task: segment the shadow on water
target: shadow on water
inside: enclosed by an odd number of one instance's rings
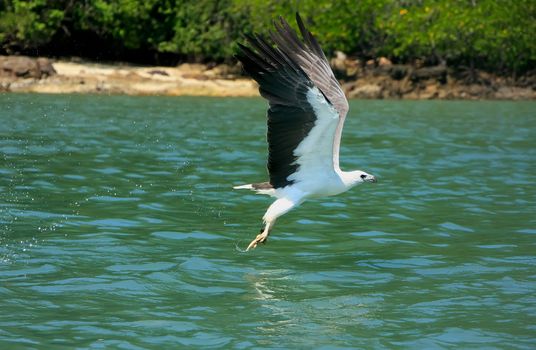
[[[536,317],[535,280],[534,159],[535,103],[353,101],[343,140],[342,163],[346,170],[360,168],[380,177],[377,186],[362,186],[338,197],[311,201],[280,219],[268,243],[247,254],[235,250],[253,239],[270,199],[230,189],[241,182],[265,180],[264,104],[258,99],[241,99],[17,95],[0,95],[3,111],[0,126],[0,226],[0,308],[0,344],[12,348],[66,347],[111,348],[211,347],[215,348],[284,347],[315,348],[455,348],[532,347]]]

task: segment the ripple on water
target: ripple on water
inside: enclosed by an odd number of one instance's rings
[[[117,174],[122,173],[122,170],[118,168],[112,167],[105,167],[107,168],[93,169],[96,172],[103,174],[109,175],[113,175]]]
[[[536,236],[536,229],[532,229],[526,228],[528,229],[520,229],[516,231],[516,232],[524,234],[535,234]]]
[[[38,267],[30,268],[26,268],[10,270],[0,270],[0,277],[7,277],[11,278],[16,277],[23,277],[25,278],[30,275],[38,275],[54,273],[58,271],[58,268],[50,264],[45,264]]]
[[[87,199],[90,200],[105,202],[124,202],[139,201],[142,199],[138,197],[126,197],[106,196],[92,196]]]
[[[125,273],[136,271],[148,272],[163,271],[170,269],[176,265],[175,263],[163,262],[152,262],[154,263],[131,264],[127,264],[113,265],[106,268],[106,269],[114,272]]]
[[[390,214],[389,215],[389,216],[397,219],[404,220],[415,220],[413,219],[412,218],[402,214],[396,213],[392,213]]]
[[[213,234],[208,233],[200,231],[187,232],[165,231],[158,231],[150,234],[153,236],[160,238],[175,240],[196,239],[209,240],[213,240],[222,239],[223,237],[219,235]]]
[[[105,278],[71,278],[67,279],[54,281],[46,285],[34,285],[29,288],[39,293],[50,294],[69,294],[77,292],[81,293],[104,292],[120,293],[126,295],[150,295],[151,293],[146,285],[137,280],[131,279],[116,281],[111,281]]]
[[[439,225],[439,226],[446,229],[450,231],[455,231],[470,232],[474,232],[474,230],[470,228],[450,222],[445,222],[440,224]]]
[[[272,199],[246,192],[232,191],[230,185],[266,180],[264,127],[260,121],[266,106],[257,99],[227,99],[104,96],[0,95],[0,105],[12,106],[0,115],[2,161],[0,167],[0,343],[9,348],[63,347],[145,349],[190,348],[357,348],[362,349],[407,348],[411,349],[490,348],[533,349],[536,339],[536,272],[533,175],[535,118],[534,103],[350,101],[354,115],[348,117],[341,156],[345,167],[366,169],[382,179],[376,186],[361,186],[336,198],[312,201],[280,218],[268,243],[247,254],[236,251],[234,242],[247,242],[258,232],[261,215]]]
[[[165,211],[169,209],[163,204],[159,203],[143,203],[145,204],[139,204],[138,206],[140,209],[144,209],[158,211]]]
[[[370,237],[387,236],[392,235],[392,234],[384,232],[376,231],[366,231],[362,232],[351,232],[350,235],[358,237]]]
[[[86,180],[86,177],[82,175],[74,174],[66,174],[62,176],[66,179],[73,180],[79,180],[81,181]]]
[[[137,221],[127,219],[115,218],[111,218],[107,219],[101,219],[84,222],[88,225],[96,226],[102,229],[107,229],[118,230],[124,228],[134,227],[139,225],[139,222]]]

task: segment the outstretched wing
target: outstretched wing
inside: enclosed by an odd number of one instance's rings
[[[281,19],[282,27],[276,25],[277,33],[270,34],[277,47],[260,36],[246,36],[251,48],[239,44],[240,49],[237,58],[241,61],[246,72],[258,82],[261,95],[269,101],[268,118],[268,143],[269,147],[268,168],[271,183],[274,188],[281,188],[298,181],[306,181],[308,176],[317,176],[319,172],[324,173],[334,171],[334,159],[339,154],[334,154],[336,131],[341,122],[341,113],[332,103],[327,93],[319,87],[327,85],[320,73],[308,73],[302,59],[292,52],[295,42],[299,43],[296,35],[285,21]],[[319,84],[310,77],[315,74],[320,80]],[[283,32],[294,37],[283,36]],[[302,47],[307,44],[301,43]]]
[[[309,30],[307,30],[300,16],[296,12],[296,20],[304,41],[300,40],[294,31],[284,19],[280,18],[279,23],[275,23],[276,32],[270,35],[279,48],[283,50],[293,61],[297,62],[300,66],[313,82],[324,94],[338,112],[339,114],[339,121],[333,146],[333,161],[335,169],[339,167],[339,150],[343,126],[349,107],[346,97],[339,83],[336,79],[327,59],[316,39]]]

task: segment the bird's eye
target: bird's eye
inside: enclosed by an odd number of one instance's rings
[[[364,174],[360,176],[362,178],[360,179],[365,179],[366,177],[366,175]]]

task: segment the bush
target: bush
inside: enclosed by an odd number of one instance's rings
[[[55,1],[39,0],[30,1],[12,0],[4,3],[0,3],[0,42],[3,48],[9,52],[11,48],[29,48],[38,47],[47,43],[55,32],[57,32],[64,17],[64,11],[53,5]]]
[[[336,49],[364,59],[384,55],[397,62],[411,62],[417,59],[432,63],[444,62],[451,66],[464,66],[511,73],[520,73],[534,68],[536,61],[536,2],[532,0],[429,0],[412,1],[392,0],[342,0],[338,1],[316,0],[287,1],[239,0],[7,0],[0,2],[0,45],[3,51],[9,53],[48,49],[53,55],[55,42],[63,42],[68,54],[77,55],[75,46],[89,37],[98,40],[88,44],[93,52],[103,51],[103,42],[117,54],[110,53],[111,58],[137,59],[129,54],[134,51],[156,56],[162,54],[171,55],[179,59],[193,61],[231,61],[238,40],[243,40],[243,34],[249,32],[267,33],[272,27],[271,21],[282,15],[295,27],[293,16],[298,10],[329,55]]]

